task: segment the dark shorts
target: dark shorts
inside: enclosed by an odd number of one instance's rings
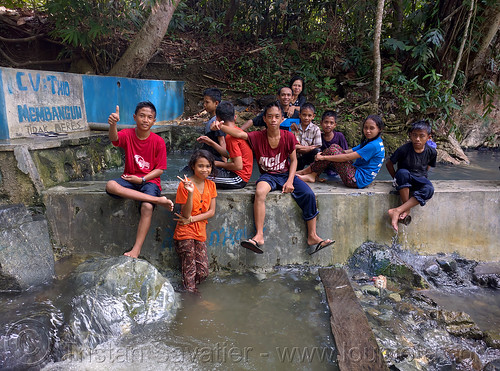
[[[125,188],[132,189],[140,192],[146,194],[157,197],[161,196],[161,192],[159,188],[156,184],[151,182],[147,182],[144,184],[137,185],[130,182],[121,178],[111,179],[116,182],[120,185]],[[112,197],[117,199],[121,199],[123,197],[113,194],[106,191],[106,193]],[[153,208],[157,206],[153,204]]]
[[[396,190],[400,190],[404,188],[409,188],[411,196],[415,197],[421,206],[424,206],[429,199],[431,199],[434,193],[434,188],[431,182],[425,177],[420,176],[416,176],[406,169],[400,169],[395,173],[396,185]]]
[[[291,194],[295,201],[302,210],[303,220],[308,221],[316,217],[320,212],[317,210],[315,194],[308,185],[296,176],[295,175],[293,183],[294,190]],[[278,190],[282,190],[282,188],[288,179],[289,173],[275,174],[263,173],[256,182],[265,182],[269,184],[271,188],[271,191]]]
[[[221,168],[217,168],[215,172],[215,176],[209,176],[208,179],[212,180],[216,185],[217,189],[240,189],[245,187],[247,183],[238,175],[234,172],[226,169]]]

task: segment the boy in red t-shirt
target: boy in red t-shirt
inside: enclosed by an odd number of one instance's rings
[[[253,153],[248,143],[244,140],[228,135],[226,137],[226,146],[227,150],[211,139],[207,136],[200,136],[197,140],[211,146],[219,152],[222,156],[230,158],[229,162],[215,161],[216,169],[213,176],[208,177],[215,183],[218,189],[237,189],[244,188],[251,177],[253,169]],[[221,101],[216,109],[216,121],[221,125],[235,128],[240,130],[235,123],[235,112],[233,104],[227,101]]]
[[[324,240],[317,234],[316,227],[318,213],[315,196],[310,187],[296,176],[297,157],[295,147],[297,143],[295,136],[291,132],[279,129],[283,116],[279,103],[271,103],[265,108],[263,115],[267,128],[260,131],[247,132],[223,125],[219,127],[217,121],[215,129],[221,129],[227,134],[245,140],[249,142],[256,158],[261,174],[257,181],[254,205],[254,219],[256,230],[254,237],[241,241],[241,246],[257,253],[263,253],[261,248],[264,244],[264,222],[266,210],[265,201],[268,193],[275,190],[280,190],[284,193],[291,193],[294,199],[302,210],[302,214],[307,226],[307,241],[309,248],[308,253],[313,254],[335,242],[329,239]]]
[[[119,178],[108,181],[106,185],[106,192],[114,197],[131,199],[141,201],[140,218],[134,247],[123,255],[138,258],[151,223],[153,209],[155,205],[160,205],[172,211],[174,202],[161,195],[160,176],[167,167],[166,148],[164,140],[150,130],[156,119],[156,108],[150,101],[138,103],[133,116],[137,126],[132,129],[124,129],[118,132],[117,125],[119,118],[119,106],[116,106],[116,112],[111,114],[108,119],[109,129],[109,138],[115,146],[125,149],[125,166],[123,175]]]

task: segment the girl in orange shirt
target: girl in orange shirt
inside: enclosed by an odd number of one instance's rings
[[[175,249],[181,260],[183,283],[185,289],[189,292],[198,292],[196,285],[200,283],[208,276],[209,270],[206,243],[206,229],[207,219],[211,218],[215,213],[217,191],[215,183],[207,178],[214,170],[214,158],[208,151],[198,150],[192,156],[189,162],[189,166],[193,171],[194,175],[189,180],[184,174],[184,180],[178,177],[181,181],[178,187],[175,203],[181,204],[181,212],[175,214],[177,223],[174,234],[174,243]]]

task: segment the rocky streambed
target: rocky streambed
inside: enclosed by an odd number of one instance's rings
[[[365,311],[386,361],[392,370],[500,370],[500,328],[495,320],[500,316],[500,305],[486,304],[477,298],[484,294],[496,298],[495,303],[500,304],[500,263],[481,263],[461,258],[457,255],[444,255],[422,256],[395,246],[390,247],[373,243],[365,243],[353,254],[347,265],[353,287]],[[472,310],[479,309],[489,312],[493,320],[489,325],[478,326],[470,314],[453,308],[453,294],[463,298],[465,292],[466,299],[470,296]],[[373,277],[383,275],[387,281],[386,288],[377,288],[373,281]],[[446,308],[437,303],[440,296],[451,297]]]

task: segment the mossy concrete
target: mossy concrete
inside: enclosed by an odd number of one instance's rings
[[[255,187],[251,185],[242,190],[232,191],[218,191],[216,216],[209,220],[207,228],[207,245],[212,269],[243,269],[254,268],[266,270],[281,264],[316,264],[325,266],[337,263],[345,263],[351,254],[366,240],[391,245],[395,239],[406,248],[415,250],[422,254],[450,253],[456,252],[469,259],[492,261],[500,260],[498,237],[500,233],[500,181],[435,181],[436,193],[425,207],[418,206],[412,211],[413,221],[409,226],[401,226],[397,236],[390,225],[386,210],[399,204],[399,196],[390,194],[391,183],[380,181],[362,190],[349,189],[336,181],[312,185],[320,212],[318,219],[318,232],[322,237],[336,239],[335,245],[311,256],[306,253],[306,229],[300,210],[290,195],[273,192],[269,194],[266,203],[265,241],[264,254],[258,255],[240,247],[239,240],[254,236],[253,203]],[[105,182],[75,182],[51,188],[44,192],[47,217],[51,224],[53,241],[61,253],[88,253],[121,254],[130,249],[133,243],[139,218],[137,202],[127,200],[116,200],[104,193]],[[141,255],[157,266],[177,267],[177,256],[174,250],[172,237],[175,226],[172,213],[158,207],[154,213],[152,224]],[[165,183],[163,193],[170,198],[175,198],[176,182]]]

